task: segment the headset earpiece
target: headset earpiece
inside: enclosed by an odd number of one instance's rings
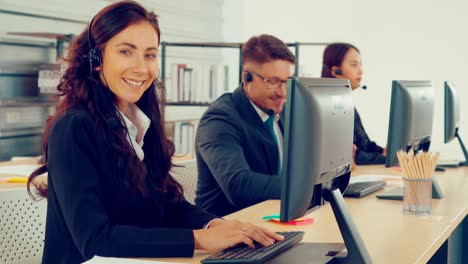
[[[333,72],[337,75],[342,75],[342,73],[343,75],[342,70],[338,69]]]
[[[91,76],[95,67],[100,67],[102,62],[101,58],[101,54],[100,50],[96,48],[91,48],[88,53],[88,57],[90,65],[90,70]]]
[[[88,30],[88,42],[90,50],[89,49],[88,56],[90,68],[90,75],[92,78],[94,68],[97,67],[101,67],[102,65],[102,58],[101,53],[99,49],[95,47],[94,42],[91,36],[91,29],[95,17],[93,17],[89,25]]]
[[[253,77],[251,73],[249,72],[245,72],[245,76],[244,74],[245,80],[246,82],[250,82],[253,81]]]

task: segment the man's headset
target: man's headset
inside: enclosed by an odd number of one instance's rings
[[[253,77],[251,73],[246,71],[244,75],[245,80],[246,82],[250,82],[253,81]]]

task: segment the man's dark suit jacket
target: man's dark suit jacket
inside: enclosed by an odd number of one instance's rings
[[[268,199],[280,199],[280,177],[276,175],[278,168],[278,155],[277,146],[272,136],[247,97],[241,86],[232,93],[225,94],[216,100],[203,115],[199,124],[196,139],[196,152],[199,175],[197,192],[195,201],[197,205],[215,214],[222,216]]]
[[[385,156],[382,156],[383,148],[379,146],[373,141],[371,141],[365,130],[363,125],[359,114],[355,107],[354,131],[354,143],[357,147],[355,158],[355,163],[358,165],[381,164],[385,164]]]
[[[177,202],[169,202],[162,194],[150,193],[149,198],[134,194],[116,178],[120,167],[115,165],[116,152],[106,144],[106,140],[97,129],[95,120],[86,109],[73,109],[64,114],[55,124],[50,133],[47,151],[48,184],[48,202],[43,263],[82,263],[95,255],[114,257],[192,257],[194,250],[194,239],[192,229],[198,229],[215,217],[185,201]]]

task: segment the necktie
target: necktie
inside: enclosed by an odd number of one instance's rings
[[[268,119],[264,122],[273,138],[276,144],[276,148],[278,153],[278,161],[277,159],[278,168],[277,175],[280,175],[281,173],[281,165],[279,161],[280,161],[280,155],[278,147],[278,140],[275,133],[274,128],[274,115],[270,115]]]

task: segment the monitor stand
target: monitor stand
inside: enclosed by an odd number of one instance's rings
[[[458,130],[457,128],[455,135],[457,138],[459,142],[463,152],[465,159],[465,161],[464,162],[460,162],[459,166],[468,166],[468,152],[458,132]]]
[[[372,261],[366,247],[365,246],[352,219],[344,200],[342,194],[339,189],[332,190],[326,189],[324,191],[324,198],[329,201],[333,210],[336,219],[347,250],[347,255],[344,256],[336,255],[334,259],[337,263],[343,264],[358,263],[372,263]]]
[[[330,264],[335,263],[335,259],[337,255],[342,253],[345,248],[344,243],[320,243],[302,242],[297,244],[291,248],[283,252],[269,261],[264,264],[287,264],[292,263],[315,264],[323,264],[325,263]]]
[[[387,191],[381,194],[376,195],[376,197],[380,199],[393,200],[403,200],[403,187],[399,187]],[[444,197],[444,196],[441,189],[436,180],[433,176],[432,179],[432,198],[435,199],[440,199]]]

